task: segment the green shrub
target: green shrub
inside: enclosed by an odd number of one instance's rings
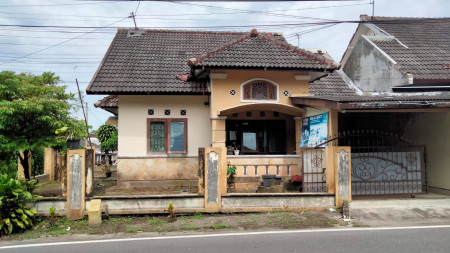
[[[31,209],[26,206],[26,202],[34,200],[34,196],[30,193],[36,183],[34,180],[28,181],[21,181],[16,179],[9,175],[5,174],[0,176],[0,234],[9,234],[29,228],[33,227],[33,221],[36,211]]]
[[[49,216],[48,218],[50,226],[54,226],[55,225],[57,220],[56,211],[54,207],[52,205],[51,208],[49,210]]]

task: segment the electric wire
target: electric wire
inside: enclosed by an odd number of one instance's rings
[[[67,42],[71,41],[91,33],[92,32],[87,32],[87,33],[77,36],[68,40],[63,41],[45,48],[39,50],[31,53],[26,54],[22,56],[9,60],[5,62],[0,63],[0,65],[1,65],[21,59],[27,56],[29,56],[49,49],[63,44]],[[124,20],[128,18],[128,17],[112,23],[106,26],[106,27],[112,25],[113,25]],[[93,32],[102,29],[106,28],[105,27],[101,27],[91,31]]]

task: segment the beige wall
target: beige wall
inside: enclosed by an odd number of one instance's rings
[[[198,156],[198,147],[209,147],[211,144],[211,121],[209,115],[210,108],[203,104],[208,101],[208,96],[155,95],[120,95],[119,116],[119,157],[140,157],[149,155],[147,152],[147,119],[150,118],[188,118],[187,130],[188,134],[187,139],[188,156]],[[163,115],[166,108],[171,110],[170,116]],[[154,109],[154,115],[148,115],[148,109]],[[180,110],[187,110],[186,116],[180,115]]]
[[[450,123],[450,112],[428,112],[426,113],[421,113],[412,118],[406,127],[405,132],[408,139],[420,145],[426,145],[427,157],[427,167],[428,185],[432,188],[429,190],[439,190],[434,188],[439,188],[448,190],[447,194],[450,194],[450,133],[449,129]]]
[[[274,101],[273,103],[278,103],[293,106],[290,97],[282,95],[284,90],[289,90],[291,96],[294,94],[308,94],[308,80],[296,80],[295,75],[309,75],[305,72],[273,71],[231,70],[227,71],[216,71],[220,74],[227,74],[226,78],[214,78],[215,72],[212,71],[211,86],[211,91],[212,95],[211,102],[211,116],[213,117],[218,115],[218,111],[227,108],[244,104],[255,103],[253,102],[241,102],[242,97],[241,86],[244,83],[252,79],[266,79],[278,84],[278,95],[279,99],[278,102]],[[230,95],[230,90],[235,90],[236,94],[234,96]]]
[[[193,179],[192,180],[197,179],[198,159],[196,158],[141,158],[136,159],[119,159],[120,170],[118,172],[118,181],[139,181],[162,180]]]

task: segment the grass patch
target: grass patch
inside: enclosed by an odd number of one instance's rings
[[[213,230],[222,229],[229,228],[229,226],[224,223],[219,223],[221,224],[213,224],[206,226],[203,227],[206,229],[215,229]]]
[[[201,228],[200,226],[184,225],[183,225],[179,228],[183,231],[189,231],[196,230],[200,230]]]
[[[196,213],[190,218],[194,220],[203,219],[205,218],[202,213]]]
[[[163,225],[169,223],[165,220],[160,219],[156,218],[154,218],[148,221],[148,225],[152,226],[156,226]]]
[[[131,226],[129,227],[127,227],[127,232],[130,233],[137,233],[137,229],[135,227]]]

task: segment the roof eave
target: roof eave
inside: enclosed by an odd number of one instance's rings
[[[442,108],[450,108],[450,101],[435,101],[429,102],[425,100],[423,101],[358,101],[350,102],[334,101],[326,99],[319,98],[305,97],[292,97],[291,100],[294,104],[303,106],[326,107],[332,109],[340,111],[345,110],[375,110],[414,109],[419,109]]]

